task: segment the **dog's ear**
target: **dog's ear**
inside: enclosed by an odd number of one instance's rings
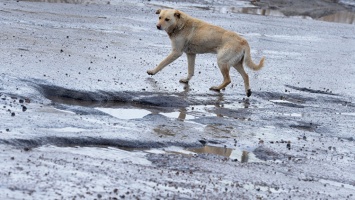
[[[158,9],[156,12],[156,14],[160,14],[161,10],[162,9]]]
[[[174,14],[175,17],[180,18],[181,14],[177,9]]]

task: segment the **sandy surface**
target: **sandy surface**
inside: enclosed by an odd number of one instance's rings
[[[199,3],[192,1],[110,1],[110,4],[85,1],[77,4],[0,1],[0,162],[0,199],[218,199],[353,199],[355,194],[355,144],[354,139],[355,101],[355,67],[355,26],[347,23],[335,23],[285,16],[242,14],[236,8],[254,7],[248,1],[206,1]],[[231,71],[232,84],[220,93],[207,90],[210,86],[218,84],[223,79],[217,68],[215,55],[198,55],[196,62],[196,74],[187,86],[177,81],[187,74],[186,57],[182,57],[155,76],[146,75],[146,71],[157,65],[170,51],[170,43],[166,33],[155,29],[156,17],[155,10],[162,7],[175,7],[209,22],[237,32],[249,41],[253,59],[257,61],[263,56],[267,57],[265,68],[257,73],[248,69],[253,95],[249,98],[245,97],[241,76],[235,71]]]

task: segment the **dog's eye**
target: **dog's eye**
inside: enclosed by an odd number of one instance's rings
[[[166,18],[165,21],[169,21],[171,19]]]
[[[161,19],[161,17],[158,18]]]

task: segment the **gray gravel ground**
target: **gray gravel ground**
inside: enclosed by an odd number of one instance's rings
[[[179,1],[112,1],[108,2],[82,1],[77,4],[4,1],[0,2],[0,163],[0,199],[249,199],[355,199],[355,144],[354,139],[355,99],[355,26],[350,23],[333,23],[295,17],[254,15],[234,12],[236,7],[253,7],[248,1]],[[157,18],[155,10],[162,7],[173,7],[209,22],[237,32],[249,41],[255,63],[264,55],[267,63],[261,71],[255,72],[247,69],[253,93],[249,99],[245,97],[242,79],[236,71],[231,70],[232,84],[218,94],[207,89],[223,80],[217,67],[215,54],[197,55],[196,74],[187,86],[177,81],[188,73],[186,57],[181,58],[154,76],[147,75],[146,71],[157,65],[170,51],[170,42],[165,32],[155,29]]]

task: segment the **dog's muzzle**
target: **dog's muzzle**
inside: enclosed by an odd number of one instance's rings
[[[156,26],[158,30],[161,30],[161,25],[158,25]]]

